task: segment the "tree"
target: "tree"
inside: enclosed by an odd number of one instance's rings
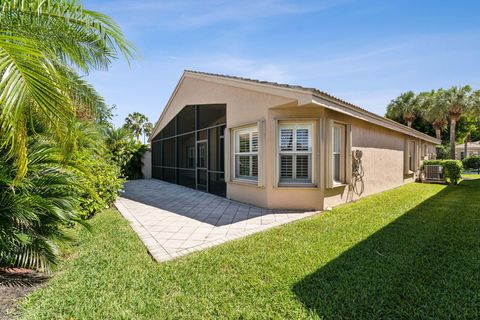
[[[132,132],[137,140],[140,141],[140,137],[143,131],[144,127],[144,126],[148,121],[148,117],[138,112],[135,112],[130,114],[125,118],[125,122],[124,127]]]
[[[448,123],[448,114],[444,104],[443,104],[439,98],[441,94],[433,90],[429,92],[423,92],[418,95],[419,99],[419,103],[421,112],[421,116],[427,121],[432,124],[435,131],[436,138],[441,140],[441,134],[443,130],[447,127]]]
[[[0,94],[0,135],[3,139],[0,146],[18,163],[18,180],[27,173],[27,124],[33,120],[38,121],[44,120],[49,126],[60,128],[72,118],[76,116],[76,109],[72,97],[75,89],[81,87],[80,81],[74,70],[80,70],[85,73],[94,70],[107,70],[113,58],[118,58],[118,51],[128,60],[133,57],[134,48],[124,37],[118,25],[108,17],[100,13],[85,9],[79,4],[72,0],[47,1],[39,0],[20,1],[16,0],[3,0],[0,9]]]
[[[149,139],[152,133],[153,129],[153,124],[150,122],[146,122],[143,127],[144,139],[144,144],[146,143],[145,138]]]
[[[15,266],[39,269],[46,269],[48,265],[55,262],[58,250],[58,246],[54,240],[64,240],[65,238],[61,225],[66,225],[80,220],[75,212],[78,202],[78,197],[76,177],[72,172],[66,171],[64,166],[59,160],[59,150],[53,146],[42,143],[32,145],[29,149],[29,169],[27,173],[20,181],[16,181],[18,166],[4,154],[0,154],[0,268]]]
[[[0,7],[0,267],[22,267],[43,269],[55,262],[57,251],[56,240],[65,240],[64,227],[80,221],[78,211],[85,188],[83,181],[93,174],[90,163],[105,163],[105,154],[99,154],[98,143],[103,142],[103,136],[97,134],[96,123],[101,122],[102,114],[108,117],[103,100],[91,86],[83,80],[79,73],[85,74],[92,70],[106,70],[114,59],[122,55],[128,60],[134,57],[134,47],[125,39],[118,25],[105,15],[85,9],[75,0],[32,0],[26,1],[2,0]],[[118,189],[112,188],[103,178],[100,182],[105,190],[112,190],[115,195]],[[92,182],[88,195],[95,194],[104,196]],[[112,179],[117,183],[118,176],[112,169]],[[91,162],[81,168],[84,159]],[[95,175],[100,172],[105,170],[95,169]],[[82,199],[90,201],[92,197],[88,196]]]
[[[416,94],[412,90],[407,92],[403,93],[395,99],[391,101],[387,107],[387,112],[386,117],[392,119],[396,117],[402,117],[406,122],[408,127],[412,127],[413,120],[416,118],[419,111],[419,100]]]
[[[455,159],[456,131],[456,125],[459,119],[462,114],[472,112],[474,103],[474,98],[472,90],[470,86],[466,85],[466,86],[457,87],[455,86],[447,90],[443,90],[439,91],[439,103],[444,104],[449,116],[450,122],[450,158]]]

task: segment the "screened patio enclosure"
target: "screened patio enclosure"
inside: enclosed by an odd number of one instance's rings
[[[190,105],[183,108],[152,140],[152,177],[158,179],[222,196],[226,196],[226,189],[224,171],[225,140],[224,135],[226,124],[226,104],[212,104],[210,105]]]

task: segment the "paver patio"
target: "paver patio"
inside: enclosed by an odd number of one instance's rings
[[[316,212],[303,212],[291,210],[271,210],[236,202],[222,197],[158,180],[146,179],[126,182],[124,191],[114,205],[129,222],[133,229],[139,236],[152,256],[158,261],[166,261],[194,251],[200,250],[231,240],[243,237],[250,234],[313,215]]]

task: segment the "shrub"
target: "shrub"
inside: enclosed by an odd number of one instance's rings
[[[90,218],[97,213],[111,206],[116,199],[119,191],[122,188],[124,180],[120,178],[120,168],[112,161],[101,158],[88,160],[89,173],[82,172],[81,174],[85,189],[80,198],[80,208],[79,215],[84,219]]]
[[[130,180],[139,179],[143,178],[141,170],[142,162],[142,158],[144,154],[150,147],[141,143],[134,139],[132,132],[124,128],[112,129],[111,127],[107,132],[107,144],[113,160],[120,168],[122,176]]]
[[[445,180],[451,183],[449,184],[457,184],[461,178],[461,174],[463,170],[463,166],[461,161],[457,160],[425,160],[422,165],[440,165],[443,167]]]
[[[70,226],[77,222],[81,222],[77,214],[79,191],[81,187],[75,174],[65,168],[59,159],[59,153],[56,148],[43,144],[36,143],[29,147],[29,167],[26,175],[19,179],[17,175],[19,169],[17,164],[3,152],[0,152],[0,268],[7,267],[20,267],[44,270],[56,262],[59,249],[58,242],[67,239],[64,233],[64,226]]]
[[[436,158],[439,159],[449,159],[450,155],[449,153],[449,149],[447,146],[443,145],[437,145],[436,148]]]
[[[142,168],[142,159],[145,152],[149,150],[149,145],[145,145],[139,144],[137,150],[131,154],[131,158],[129,160],[126,164],[124,168],[122,168],[127,179],[132,180],[145,178],[143,177]]]
[[[463,163],[464,168],[472,170],[477,170],[480,175],[480,156],[478,156],[474,155],[466,158],[462,161]]]

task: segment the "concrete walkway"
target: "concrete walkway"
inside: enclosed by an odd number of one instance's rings
[[[316,212],[296,212],[281,210],[269,210],[229,200],[218,196],[158,180],[149,179],[129,181],[125,185],[125,191],[115,203],[116,207],[129,222],[134,230],[139,236],[152,256],[158,261],[166,261],[189,253],[207,248],[230,240],[239,238],[273,227],[313,215]]]

